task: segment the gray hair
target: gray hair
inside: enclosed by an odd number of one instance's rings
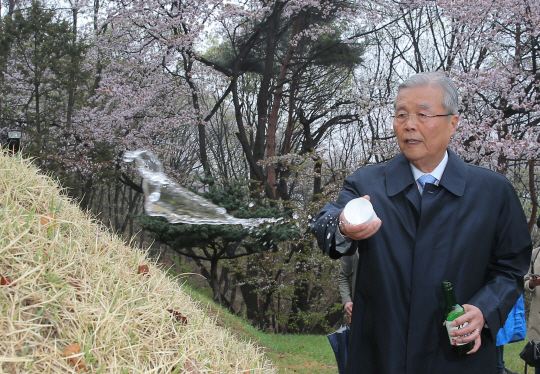
[[[443,100],[442,105],[449,114],[458,114],[459,100],[459,96],[457,88],[453,82],[442,72],[423,72],[412,76],[399,85],[398,89],[398,93],[404,88],[411,88],[433,86],[440,88],[443,92]]]

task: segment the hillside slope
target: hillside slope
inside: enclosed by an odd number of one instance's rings
[[[207,373],[273,373],[277,372],[260,350],[249,342],[241,341],[206,315],[204,306],[195,302],[183,291],[181,286],[148,258],[146,253],[128,246],[80,210],[77,205],[61,194],[59,185],[51,178],[39,173],[27,160],[0,154],[0,276],[0,373]]]

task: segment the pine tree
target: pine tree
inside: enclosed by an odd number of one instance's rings
[[[281,211],[277,208],[251,203],[247,198],[249,192],[246,186],[247,182],[235,182],[223,187],[213,185],[201,196],[226,209],[228,213],[237,218],[251,219],[266,218],[283,218],[276,223],[264,223],[258,226],[249,228],[238,225],[207,225],[185,224],[171,224],[164,218],[145,215],[140,217],[140,223],[142,228],[148,231],[151,237],[167,245],[178,254],[192,258],[199,264],[201,272],[207,279],[213,291],[213,296],[215,301],[228,307],[232,307],[224,297],[219,279],[220,261],[236,259],[265,251],[277,251],[280,243],[291,240],[298,235],[298,230],[286,223],[286,212]],[[257,320],[257,301],[249,302],[252,298],[244,293],[256,292],[248,286],[241,288],[248,310],[248,319]],[[205,262],[210,264],[210,271],[204,266]]]

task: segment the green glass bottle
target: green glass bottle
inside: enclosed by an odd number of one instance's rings
[[[462,305],[458,304],[455,295],[451,282],[447,281],[443,281],[443,286],[447,307],[446,305],[445,315],[446,325],[451,346],[454,352],[460,355],[465,354],[474,348],[474,341],[466,343],[459,343],[455,340],[459,337],[453,337],[449,335],[451,331],[465,327],[469,323],[467,322],[457,327],[451,326],[452,321],[466,313],[466,312]],[[470,335],[468,334],[463,336]]]

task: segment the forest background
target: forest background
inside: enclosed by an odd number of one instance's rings
[[[392,107],[397,85],[414,72],[444,70],[457,84],[461,95],[459,127],[450,145],[465,161],[493,169],[512,181],[521,199],[533,233],[538,212],[537,190],[540,159],[540,2],[529,0],[381,0],[375,1],[353,0],[80,0],[54,1],[0,0],[0,135],[6,138],[8,129],[22,129],[22,154],[34,158],[40,168],[58,177],[68,192],[112,230],[142,248],[152,247],[152,254],[178,274],[192,273],[185,281],[208,290],[214,300],[263,330],[279,333],[323,333],[340,321],[342,316],[337,284],[337,263],[322,255],[309,231],[309,222],[325,203],[336,198],[344,177],[360,166],[385,162],[399,152],[392,131]],[[149,150],[163,162],[166,175],[240,217],[281,217],[280,222],[249,230],[236,226],[170,225],[163,219],[144,215],[141,180],[131,164],[123,162],[124,151]]]

